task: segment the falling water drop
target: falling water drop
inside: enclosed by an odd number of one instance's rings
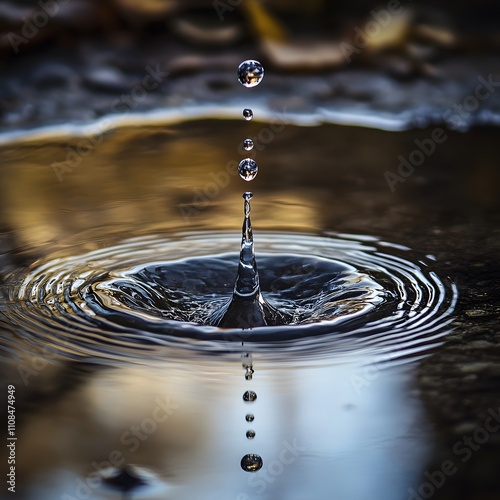
[[[252,120],[253,116],[253,112],[251,109],[245,108],[243,111],[243,117],[248,121]]]
[[[245,353],[241,355],[242,359],[242,366],[245,370],[245,379],[248,380],[252,380],[254,371],[253,366],[252,354],[250,353]],[[244,194],[244,197],[246,194],[249,200],[253,194],[249,192]],[[249,211],[248,213],[249,216]],[[249,206],[248,209],[249,210]]]
[[[254,438],[256,434],[254,430],[248,430],[246,433],[246,437],[249,439],[253,439]]]
[[[245,192],[243,196],[244,200],[244,215],[238,272],[231,300],[210,316],[208,323],[219,327],[249,329],[260,326],[286,324],[287,317],[268,303],[261,294],[258,274],[254,251],[253,234],[250,218],[250,201],[253,196],[251,192]],[[254,179],[258,171],[257,163],[252,158],[246,158],[239,162],[238,171],[243,180],[250,181]],[[250,119],[253,111],[244,108],[243,117]],[[263,70],[259,82],[262,78]]]
[[[246,151],[249,151],[253,149],[254,145],[254,143],[252,139],[248,138],[243,141],[243,146]]]
[[[245,420],[248,422],[253,422],[255,417],[254,416],[253,414],[248,414],[245,416]]]
[[[245,377],[245,378],[247,381],[252,380],[254,371],[252,367],[251,366],[246,368]]]
[[[238,170],[240,176],[243,180],[248,181],[252,181],[256,176],[258,172],[258,166],[254,159],[249,158],[245,158],[239,163]]]
[[[263,460],[259,455],[255,454],[247,454],[242,458],[241,462],[241,466],[244,471],[251,472],[256,472],[262,468],[263,464]]]
[[[243,395],[243,400],[246,402],[254,402],[257,398],[257,394],[253,391],[246,391]]]
[[[264,76],[264,69],[262,65],[259,61],[253,60],[246,60],[241,63],[238,68],[238,79],[241,84],[248,88],[254,87],[258,85],[262,80]]]

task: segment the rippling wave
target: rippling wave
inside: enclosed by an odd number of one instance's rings
[[[293,234],[259,233],[256,250],[263,296],[273,305],[286,312],[291,319],[288,325],[240,330],[206,326],[205,321],[231,297],[238,261],[238,236],[232,233],[198,232],[165,237],[155,236],[129,239],[117,245],[69,257],[48,259],[25,270],[12,271],[6,277],[6,291],[1,299],[1,310],[11,333],[1,341],[5,350],[15,341],[51,349],[64,358],[130,358],[163,354],[165,348],[180,347],[196,351],[225,352],[245,345],[255,350],[271,349],[276,353],[371,353],[390,359],[416,355],[435,345],[446,332],[457,297],[456,287],[448,279],[439,277],[431,268],[432,260],[421,259],[416,262],[407,259],[412,252],[379,241],[375,238],[340,235],[320,236]]]

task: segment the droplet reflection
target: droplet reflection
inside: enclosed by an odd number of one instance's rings
[[[243,117],[248,121],[252,120],[253,116],[253,111],[250,109],[245,108],[243,111]]]
[[[245,375],[245,379],[248,381],[252,380],[254,371],[252,367],[247,367],[246,370]]]
[[[246,391],[243,395],[243,400],[246,402],[254,402],[257,398],[257,394],[253,391]]]
[[[256,472],[262,468],[263,464],[263,460],[259,455],[255,454],[247,454],[242,458],[241,462],[241,466],[244,471],[251,472]]]
[[[258,172],[258,166],[254,159],[249,158],[245,158],[239,163],[238,170],[240,176],[243,180],[248,181],[252,181],[256,176]]]
[[[253,60],[246,60],[241,63],[238,68],[238,79],[241,84],[248,88],[254,87],[258,85],[262,80],[264,76],[264,69],[262,65],[259,61]]]

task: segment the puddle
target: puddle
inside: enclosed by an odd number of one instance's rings
[[[432,131],[389,132],[328,125],[308,129],[287,124],[273,130],[260,122],[244,123],[219,120],[149,125],[106,131],[94,145],[85,137],[54,137],[2,145],[0,267],[3,282],[1,304],[3,371],[18,390],[18,472],[21,499],[119,498],[292,499],[368,498],[375,491],[383,499],[407,498],[409,488],[417,489],[435,449],[435,429],[418,394],[416,374],[422,357],[439,351],[454,318],[457,296],[472,279],[478,255],[495,256],[495,242],[488,237],[498,220],[497,172],[494,164],[475,154],[473,146],[479,139],[487,152],[496,149],[496,131],[487,129],[448,134],[446,147],[437,147],[414,172],[391,186],[385,172],[398,172],[399,155],[409,155]],[[291,324],[247,330],[221,329],[203,324],[212,311],[206,304],[222,304],[231,294],[237,269],[241,216],[241,181],[237,173],[242,137],[251,137],[262,168],[252,184],[253,228],[263,295],[290,313]],[[262,456],[262,469],[250,474],[241,469],[242,456]],[[251,376],[246,378],[240,356],[251,355]],[[318,270],[322,279],[309,290],[306,278]],[[243,401],[246,390],[259,395],[254,402]],[[288,277],[282,270],[300,264]],[[352,296],[337,297],[348,286]],[[197,307],[185,298],[195,294]],[[312,310],[317,322],[306,321]],[[486,302],[498,300],[495,290]],[[301,292],[303,303],[293,302]]]

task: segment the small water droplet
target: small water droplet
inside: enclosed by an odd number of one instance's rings
[[[251,109],[245,108],[243,111],[243,117],[248,121],[252,120],[253,116],[253,112]]]
[[[262,65],[259,61],[253,60],[246,60],[241,63],[238,67],[238,79],[241,84],[248,88],[254,87],[258,85],[262,80],[264,76],[264,69]]]
[[[248,138],[243,141],[243,146],[246,151],[249,151],[253,149],[254,145],[254,143],[252,139]]]
[[[245,420],[248,422],[253,422],[255,417],[254,416],[253,414],[248,414],[245,416]]]
[[[242,458],[241,462],[241,466],[244,471],[251,472],[256,472],[262,468],[263,464],[263,460],[259,455],[255,454],[247,454]]]
[[[242,179],[246,181],[250,181],[254,179],[258,172],[258,165],[253,159],[249,158],[245,158],[239,163],[238,170],[239,174]]]
[[[245,375],[245,379],[248,380],[252,380],[254,371],[252,368],[253,367],[247,367],[246,370]]]
[[[246,437],[249,439],[253,439],[254,438],[256,434],[254,430],[248,430],[246,433]]]
[[[257,394],[253,391],[246,391],[243,395],[243,400],[246,402],[252,402],[256,400],[257,398]]]

